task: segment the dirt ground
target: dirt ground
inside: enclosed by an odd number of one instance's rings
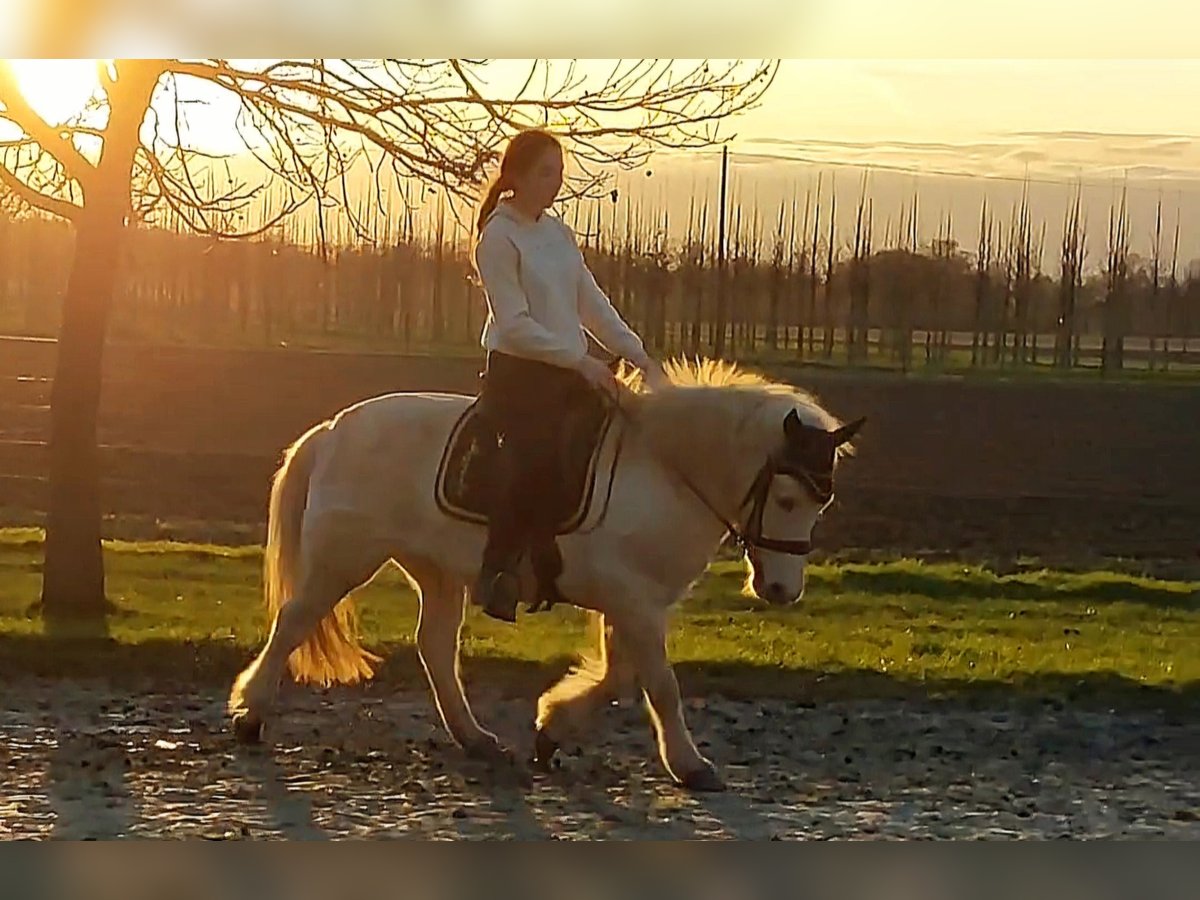
[[[224,723],[223,696],[214,689],[120,688],[96,681],[43,681],[24,677],[7,681],[0,717],[0,837],[334,837],[345,836],[503,838],[897,838],[1200,837],[1200,734],[1191,711],[1076,708],[1055,704],[882,699],[809,704],[690,699],[687,714],[694,733],[730,783],[723,795],[690,795],[665,779],[642,708],[629,702],[604,712],[592,743],[569,751],[548,775],[470,762],[448,741],[426,692],[369,688],[321,693],[292,688],[265,750],[236,748]],[[841,417],[869,416],[856,459],[845,466],[837,503],[819,532],[825,549],[1010,559],[1027,553],[1059,565],[1090,565],[1108,557],[1133,557],[1139,567],[1195,574],[1200,516],[1200,391],[1187,387],[910,380],[802,371],[793,374]],[[167,534],[182,520],[260,525],[272,467],[283,447],[311,423],[356,400],[392,390],[473,390],[477,364],[464,360],[113,347],[108,354],[102,421],[106,509]],[[46,411],[53,344],[0,343],[0,508],[35,512],[44,507]],[[528,749],[533,700],[489,694],[486,685],[471,690],[476,712],[522,755]]]
[[[717,762],[730,786],[723,794],[691,795],[671,784],[655,756],[645,713],[630,702],[603,712],[589,745],[571,751],[547,774],[468,761],[445,737],[427,694],[341,690],[324,697],[298,688],[288,692],[285,717],[272,729],[270,747],[249,749],[235,747],[222,719],[222,696],[206,690],[186,695],[118,690],[99,683],[28,682],[7,685],[0,726],[0,838],[67,838],[141,837],[276,838],[385,837],[559,839],[705,838],[794,839],[1200,837],[1200,779],[1195,722],[1166,712],[1095,712],[1051,707],[976,707],[937,702],[860,701],[809,707],[774,701],[691,700],[687,714],[702,750]],[[476,710],[520,755],[528,749],[532,704],[477,692]]]
[[[1011,559],[1028,554],[1058,565],[1090,565],[1104,558],[1128,557],[1184,575],[1200,570],[1200,391],[1194,387],[1121,383],[920,379],[793,369],[788,378],[810,389],[839,417],[869,416],[854,459],[844,465],[835,506],[820,526],[817,542],[826,549]],[[105,450],[105,505],[111,513],[145,515],[164,523],[186,519],[254,524],[263,519],[269,475],[284,446],[314,422],[357,400],[396,390],[474,391],[480,363],[473,359],[276,351],[237,351],[113,346],[108,353],[100,431]],[[54,344],[3,341],[0,375],[0,506],[38,510],[45,506],[44,433]]]

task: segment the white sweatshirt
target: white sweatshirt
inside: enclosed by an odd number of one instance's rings
[[[584,328],[608,350],[640,367],[647,361],[642,341],[626,324],[592,276],[569,226],[547,211],[534,221],[502,201],[485,224],[474,251],[475,265],[480,274],[489,309],[480,342],[487,349],[575,369],[585,357],[587,348]]]

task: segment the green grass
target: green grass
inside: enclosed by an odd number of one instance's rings
[[[1106,703],[1196,700],[1200,695],[1200,583],[1160,580],[1110,572],[1075,573],[1035,571],[1002,576],[982,567],[903,560],[885,563],[815,565],[802,604],[786,610],[771,610],[741,594],[742,566],[718,561],[675,615],[669,650],[686,691],[783,696],[803,700],[848,696],[1001,694],[1023,697],[1088,699]],[[34,608],[40,582],[41,533],[35,529],[5,529],[0,538],[0,675],[91,676],[211,683],[229,680],[266,636],[259,600],[259,548],[152,542],[106,543],[109,595],[116,607],[100,634],[77,623],[44,623]],[[586,617],[570,608],[522,617],[516,628],[496,623],[471,610],[464,634],[466,677],[525,690],[554,678],[585,644]],[[385,682],[419,682],[422,675],[411,644],[417,605],[398,572],[388,571],[357,595],[367,643],[391,655],[380,677]]]

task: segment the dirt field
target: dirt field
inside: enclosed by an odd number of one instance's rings
[[[703,751],[716,761],[732,790],[713,796],[691,796],[670,784],[655,757],[645,712],[629,699],[601,715],[593,745],[568,749],[559,768],[547,774],[491,769],[467,760],[445,737],[427,692],[375,686],[327,692],[289,689],[268,749],[236,749],[222,717],[223,687],[161,682],[132,689],[103,681],[19,676],[8,680],[0,727],[0,838],[408,836],[450,838],[897,838],[1200,837],[1195,704],[1162,709],[1149,702],[1092,705],[1007,698],[876,697],[816,703],[689,696],[687,719]],[[838,415],[871,417],[820,536],[826,548],[1006,560],[1028,553],[1061,565],[1094,565],[1102,555],[1138,557],[1138,567],[1195,574],[1200,514],[1200,391],[1189,387],[912,380],[803,371],[795,374]],[[101,439],[106,445],[105,506],[121,516],[144,515],[149,529],[183,519],[260,523],[273,464],[282,448],[311,422],[370,395],[404,389],[473,390],[476,365],[468,360],[115,348],[108,355]],[[0,508],[16,518],[43,508],[45,413],[54,345],[0,341]],[[474,709],[520,754],[527,753],[533,700],[497,691],[486,683],[471,685]]]
[[[221,695],[207,690],[189,694],[117,691],[100,684],[14,683],[0,717],[0,771],[6,772],[0,804],[0,838],[111,838],[116,836],[239,838],[399,837],[557,839],[735,838],[739,839],[1197,837],[1200,790],[1190,718],[1170,713],[1007,707],[974,708],[937,702],[855,701],[810,707],[775,701],[694,700],[688,714],[701,747],[717,761],[732,790],[716,795],[691,795],[671,785],[654,755],[645,713],[633,702],[605,712],[590,746],[569,754],[555,771],[542,775],[470,762],[445,738],[426,694],[289,691],[286,713],[266,750],[238,750],[224,727]],[[482,690],[478,710],[513,747],[524,749],[531,702],[497,698]]]
[[[1146,565],[1195,572],[1200,565],[1200,390],[1189,386],[1073,382],[916,379],[795,369],[789,379],[813,390],[836,415],[870,417],[858,443],[860,455],[845,466],[836,505],[820,528],[819,541],[826,549],[930,554],[1008,560],[1027,554],[1061,565],[1089,565],[1104,557],[1134,557]],[[108,351],[101,433],[106,465],[105,506],[114,513],[147,515],[164,521],[196,519],[258,524],[264,516],[268,477],[280,450],[307,426],[354,401],[393,390],[435,389],[474,392],[479,364],[476,360],[293,352],[198,350],[114,346]],[[54,351],[53,343],[0,341],[0,507],[42,509],[46,405]]]

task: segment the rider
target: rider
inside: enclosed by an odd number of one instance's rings
[[[547,210],[555,201],[563,181],[564,155],[559,139],[545,130],[531,129],[515,134],[503,154],[500,171],[487,192],[478,215],[474,261],[489,307],[480,342],[488,353],[481,404],[502,439],[492,490],[486,547],[473,596],[489,616],[513,623],[520,594],[515,569],[522,552],[554,539],[556,527],[539,498],[545,491],[547,473],[555,471],[556,438],[564,413],[594,389],[614,394],[618,388],[613,371],[589,353],[584,328],[611,352],[638,367],[651,390],[668,379],[661,366],[647,354],[640,339],[619,315],[588,269],[570,227]]]

